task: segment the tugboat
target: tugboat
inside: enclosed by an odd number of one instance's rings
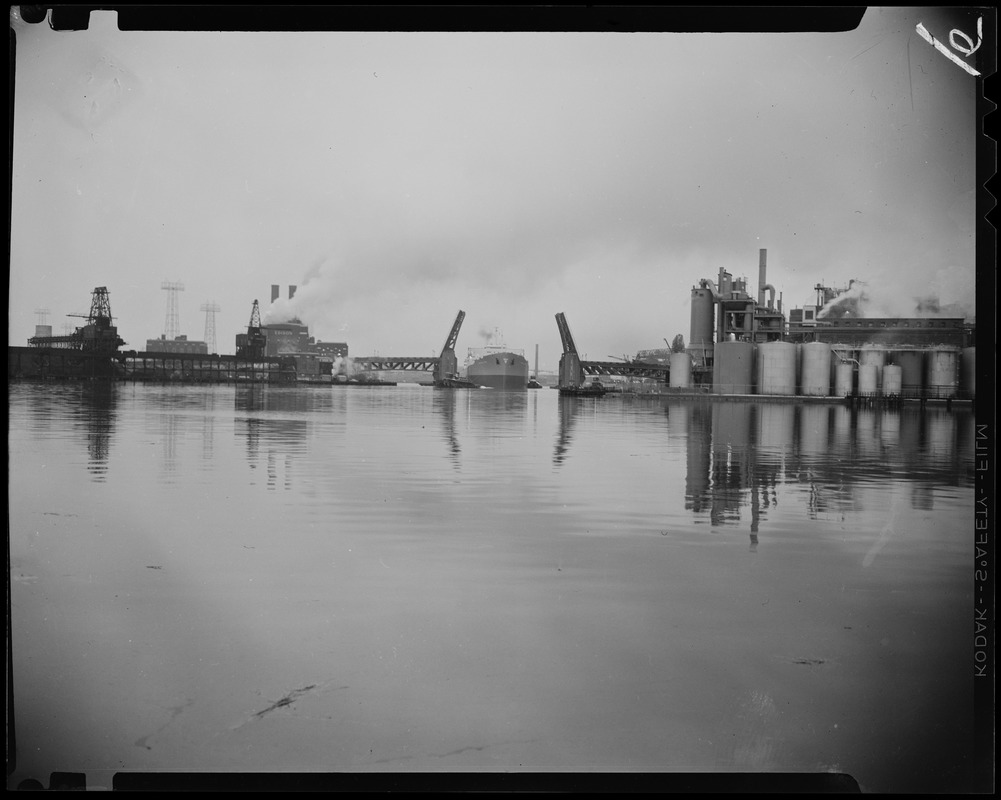
[[[561,396],[596,397],[603,397],[609,390],[597,379],[588,384],[559,387],[559,392]]]

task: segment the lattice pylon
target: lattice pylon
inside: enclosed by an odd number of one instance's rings
[[[213,302],[207,302],[201,306],[201,310],[206,313],[205,326],[205,333],[204,340],[206,343],[210,354],[216,353],[216,337],[215,314],[221,310],[219,306]]]
[[[170,341],[175,340],[180,333],[177,297],[177,293],[184,290],[184,284],[178,281],[174,282],[164,280],[162,284],[161,288],[167,291],[168,295],[164,334],[166,339]]]

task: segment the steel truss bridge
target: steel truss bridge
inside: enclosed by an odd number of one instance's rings
[[[614,376],[652,379],[667,383],[670,370],[669,365],[634,361],[628,362],[594,361],[581,360],[563,313],[555,315],[563,344],[563,354],[560,361],[560,386],[582,385],[584,376]],[[449,379],[458,377],[457,363],[454,349],[465,312],[459,311],[440,356],[417,357],[411,356],[372,356],[352,358],[354,369],[361,371],[419,371],[432,372],[436,385],[445,385]]]
[[[587,376],[613,376],[651,378],[664,381],[668,379],[670,369],[668,365],[638,362],[610,362],[588,361],[580,360],[581,371]]]
[[[436,356],[420,357],[391,357],[369,356],[367,357],[350,357],[355,371],[386,371],[390,370],[413,371],[428,371],[433,372],[437,367],[441,358]]]
[[[581,387],[585,382],[583,376],[617,376],[651,378],[667,383],[670,371],[669,365],[638,362],[606,362],[581,360],[564,314],[558,313],[556,319],[562,342],[563,350],[559,365],[559,388]]]

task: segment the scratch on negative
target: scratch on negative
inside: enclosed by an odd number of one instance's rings
[[[276,709],[290,706],[294,702],[303,694],[317,687],[313,684],[292,691],[268,707],[255,713],[253,716],[259,718]]]

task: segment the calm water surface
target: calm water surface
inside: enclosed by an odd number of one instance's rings
[[[440,391],[418,386],[331,388],[92,386],[19,384],[9,387],[10,565],[17,766],[7,786],[57,770],[87,772],[89,785],[110,786],[114,771],[708,770],[845,772],[870,791],[946,791],[964,786],[972,752],[973,418],[964,410],[853,411],[840,406],[670,400],[638,397],[560,398],[556,392]]]

